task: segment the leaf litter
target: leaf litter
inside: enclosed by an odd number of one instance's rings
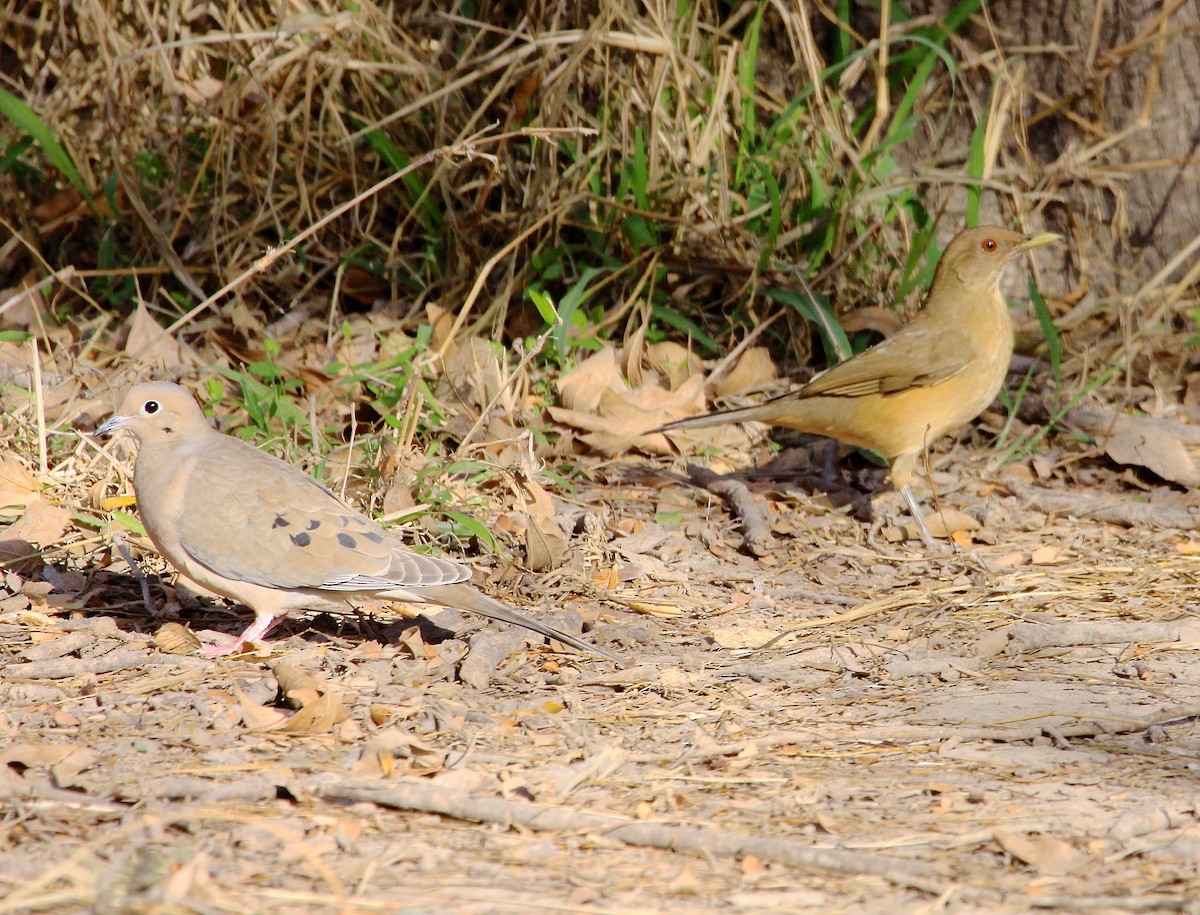
[[[594,523],[569,524],[547,479],[493,491],[496,513],[558,524],[568,551],[551,574],[494,577],[501,588],[533,589],[531,602],[587,611],[594,639],[616,639],[640,665],[615,673],[570,654],[550,654],[522,633],[481,630],[457,614],[431,612],[427,623],[350,616],[287,622],[266,654],[217,662],[159,651],[133,582],[117,561],[63,576],[37,600],[85,599],[77,611],[30,616],[35,602],[0,613],[9,659],[3,666],[4,791],[11,801],[35,805],[72,868],[43,872],[41,883],[10,869],[14,906],[56,898],[97,899],[118,863],[146,855],[170,863],[125,890],[129,898],[188,898],[272,908],[284,898],[339,898],[366,879],[367,898],[386,898],[392,886],[453,905],[486,891],[503,907],[528,905],[531,886],[589,905],[628,907],[652,895],[660,909],[695,910],[698,897],[753,898],[756,906],[786,905],[804,888],[832,908],[869,894],[957,890],[978,903],[1019,907],[1068,896],[1133,900],[1181,898],[1161,881],[1194,881],[1198,824],[1194,737],[1200,690],[1190,672],[1198,637],[1187,535],[1121,528],[1030,509],[1002,483],[964,477],[940,497],[947,509],[968,512],[990,536],[945,561],[900,542],[889,553],[870,548],[854,519],[820,530],[797,526],[775,541],[769,566],[738,552],[736,523],[695,489],[676,501],[712,538],[680,537],[652,521],[670,463],[626,456],[617,463],[581,460],[593,480],[570,493]],[[191,850],[154,838],[164,815],[200,837],[216,830],[233,841]],[[209,607],[153,584],[167,614],[223,625]],[[125,824],[104,841],[84,838],[119,811]],[[966,467],[983,457],[959,446],[954,465]],[[469,821],[520,827],[516,832],[472,829]],[[10,573],[5,586],[16,596],[29,580]]]

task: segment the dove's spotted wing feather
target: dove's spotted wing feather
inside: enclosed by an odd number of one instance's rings
[[[366,592],[401,587],[422,587],[460,583],[470,578],[469,570],[457,562],[411,552],[379,525],[347,506],[314,479],[286,463],[239,440],[216,434],[206,440],[206,448],[191,458],[183,503],[193,509],[179,519],[179,540],[191,558],[222,577],[277,588]]]
[[[96,430],[101,435],[128,428],[140,441],[134,482],[146,531],[162,554],[193,582],[254,609],[256,621],[231,644],[205,650],[212,654],[228,654],[265,635],[276,618],[334,599],[371,595],[398,601],[441,603],[527,628],[585,651],[597,653],[623,664],[616,656],[527,617],[483,595],[467,584],[471,571],[455,561],[413,553],[387,531],[347,505],[306,474],[244,442],[220,434],[210,426],[192,396],[175,384],[153,381],[130,390],[115,415]]]

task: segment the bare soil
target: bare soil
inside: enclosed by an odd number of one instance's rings
[[[0,609],[0,793],[0,912],[620,911],[653,912],[1200,911],[1200,703],[1195,534],[1147,525],[1134,529],[1029,508],[1029,487],[1073,494],[1084,517],[1092,498],[1132,502],[1127,476],[1098,463],[1068,481],[1030,482],[1023,467],[993,472],[982,453],[960,445],[935,465],[940,506],[974,514],[983,526],[951,554],[931,557],[918,541],[866,543],[868,525],[780,482],[753,487],[774,543],[761,559],[741,553],[739,524],[706,493],[680,481],[680,466],[638,458],[588,466],[597,484],[557,503],[574,528],[564,567],[540,575],[501,567],[481,579],[488,590],[564,626],[585,623],[590,638],[631,658],[631,669],[552,650],[537,639],[447,612],[422,623],[358,616],[288,621],[258,657],[202,660],[178,623],[235,634],[245,615],[183,596],[151,576],[152,615],[127,567],[10,571]],[[1178,503],[1182,496],[1156,489],[1139,501]],[[874,500],[885,515],[900,504],[886,492]]]

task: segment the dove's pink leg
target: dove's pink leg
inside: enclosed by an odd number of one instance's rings
[[[256,643],[261,639],[279,622],[283,620],[285,616],[258,615],[250,626],[245,629],[235,640],[227,645],[208,644],[203,646],[201,650],[204,655],[210,657],[224,656],[237,653],[247,641]]]

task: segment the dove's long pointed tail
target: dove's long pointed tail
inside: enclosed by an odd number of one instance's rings
[[[461,610],[470,611],[491,619],[521,627],[570,646],[583,653],[601,656],[623,667],[628,666],[627,662],[615,655],[588,642],[530,618],[466,585],[453,584],[441,586],[433,586],[409,590],[427,598],[431,602]]]

